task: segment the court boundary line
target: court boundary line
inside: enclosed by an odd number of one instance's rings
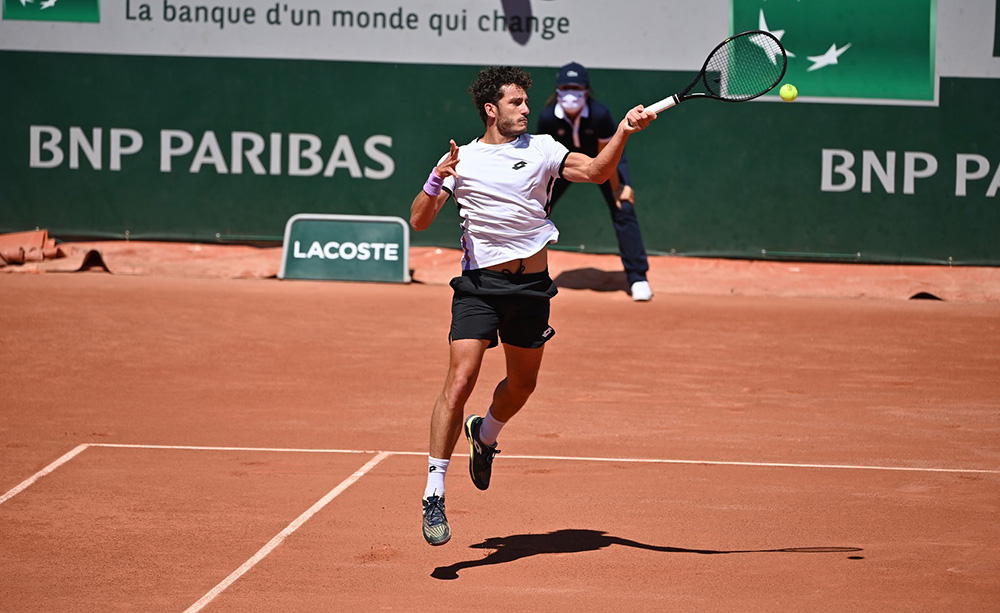
[[[339,484],[294,520],[232,573],[219,583],[192,605],[186,609],[184,613],[196,613],[200,611],[285,541],[287,537],[291,535],[328,504],[385,459],[392,455],[386,452],[380,452]]]
[[[237,447],[177,445],[156,445],[97,443],[83,443],[72,449],[1,496],[1,505],[67,463],[91,447],[116,449],[295,453],[373,455],[368,461],[297,517],[241,565],[186,609],[183,613],[198,613],[264,559],[321,510],[386,459],[395,456],[423,456],[426,452],[296,448]],[[961,473],[1000,474],[1000,470],[903,467],[859,465],[685,460],[672,459],[587,457],[527,455],[507,455],[508,459],[552,461],[727,466],[781,468],[899,471],[937,473]]]
[[[4,503],[29,487],[43,477],[49,474],[78,455],[92,445],[87,444],[81,444],[76,447],[31,476],[7,492],[0,496],[0,504]]]
[[[614,458],[579,456],[533,455],[505,455],[505,458],[512,460],[542,460],[568,462],[602,462],[616,464],[675,464],[701,466],[741,466],[749,468],[803,468],[817,470],[876,470],[894,472],[944,473],[959,474],[1000,475],[1000,471],[982,468],[942,468],[911,466],[879,466],[860,464],[812,464],[788,462],[744,462],[724,460],[681,460],[662,458]],[[326,449],[283,447],[232,447],[185,445],[150,445],[115,443],[81,443],[42,469],[15,486],[0,497],[1,505],[33,485],[37,481],[92,447],[108,449],[148,449],[174,451],[235,451],[271,453],[336,453],[366,455],[383,454],[387,457],[394,456],[422,456],[427,454],[422,451],[389,451],[373,449]],[[470,457],[466,454],[456,453],[453,457]]]
[[[771,468],[793,468],[831,470],[856,470],[964,474],[1000,474],[1000,470],[985,469],[920,467],[802,463],[793,463],[645,458],[527,455],[504,454],[505,459],[553,461],[681,465],[724,466]],[[70,461],[88,448],[202,451],[338,454],[401,456],[424,456],[427,452],[409,451],[364,450],[304,448],[286,448],[136,444],[96,443],[82,443],[23,481],[0,497],[0,506],[44,477]],[[454,457],[468,457],[468,454],[454,454]]]
[[[945,468],[838,464],[764,462],[647,458],[529,455],[504,454],[503,458],[512,459],[583,462],[628,463],[667,464],[780,468],[832,469],[849,470],[868,470],[940,473],[1000,474],[1000,469]],[[359,450],[339,449],[243,447],[212,446],[119,444],[109,443],[93,443],[94,447],[144,449],[210,451],[225,451],[350,454],[370,454],[385,453],[392,456],[426,456],[427,452],[419,451]],[[455,453],[452,457],[468,457],[468,454]]]

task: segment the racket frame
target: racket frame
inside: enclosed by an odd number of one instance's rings
[[[707,56],[700,71],[695,78],[684,90],[645,107],[648,110],[657,113],[670,108],[686,100],[697,98],[709,98],[729,102],[744,102],[764,95],[778,84],[784,76],[787,69],[787,56],[783,46],[772,33],[761,30],[749,30],[727,38],[716,46]],[[699,82],[705,78],[709,62],[720,48],[737,38],[751,35],[764,35],[773,39],[782,53],[783,60],[781,73],[772,86],[754,96],[738,100],[725,99],[710,93],[699,92],[689,93]]]

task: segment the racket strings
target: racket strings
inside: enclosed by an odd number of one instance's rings
[[[743,101],[757,97],[768,91],[778,83],[784,74],[786,59],[784,50],[779,41],[768,33],[756,32],[734,37],[718,48],[706,62],[704,74],[704,83],[710,94],[722,99],[732,101]]]

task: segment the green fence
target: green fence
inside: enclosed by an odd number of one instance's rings
[[[0,132],[0,232],[46,227],[54,236],[215,241],[280,238],[286,221],[297,213],[407,216],[410,202],[450,139],[467,143],[483,130],[465,90],[479,67],[314,61],[126,56],[0,51],[0,82],[4,83],[5,110]],[[856,105],[765,101],[739,105],[695,100],[665,112],[650,129],[630,140],[628,151],[644,237],[650,252],[735,257],[781,257],[977,264],[1000,264],[1000,102],[1000,80],[941,78],[937,106]],[[595,187],[577,186],[554,211],[563,248],[612,253],[617,247],[606,208]],[[620,115],[632,104],[655,101],[689,82],[690,72],[591,70],[596,96]],[[459,226],[456,211],[449,205],[429,230],[411,235],[413,244],[458,247]],[[536,79],[531,101],[536,117],[554,84],[554,69],[529,67]]]

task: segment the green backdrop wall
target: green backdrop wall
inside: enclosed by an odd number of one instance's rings
[[[298,212],[408,216],[409,203],[451,138],[464,143],[480,135],[482,126],[465,90],[479,67],[330,61],[194,58],[1,51],[0,62],[5,108],[0,126],[0,232],[47,228],[53,236],[217,241],[280,237],[287,219]],[[688,102],[666,112],[649,130],[631,139],[628,150],[644,237],[650,252],[741,257],[783,257],[978,264],[1000,264],[1000,102],[1000,79],[941,78],[937,106],[850,105],[765,101],[739,105],[707,101]],[[594,186],[573,187],[552,215],[563,233],[559,247],[599,252],[617,250],[608,213]],[[595,96],[621,115],[632,104],[652,102],[686,84],[691,72],[593,69]],[[412,235],[414,245],[458,246],[458,216],[449,206],[429,230]],[[531,103],[536,114],[554,85],[554,69],[529,67],[535,77]],[[245,150],[257,139],[264,147],[253,159],[232,153],[233,133],[247,133],[237,143]],[[126,149],[142,136],[142,148],[119,156],[118,170],[113,170],[113,140]],[[289,154],[292,139],[304,150],[317,143],[318,167],[306,156]],[[192,137],[189,152],[164,155],[163,146],[182,147],[181,131]],[[929,159],[938,167],[932,176],[923,176]],[[293,174],[292,156],[301,160],[299,174]]]

